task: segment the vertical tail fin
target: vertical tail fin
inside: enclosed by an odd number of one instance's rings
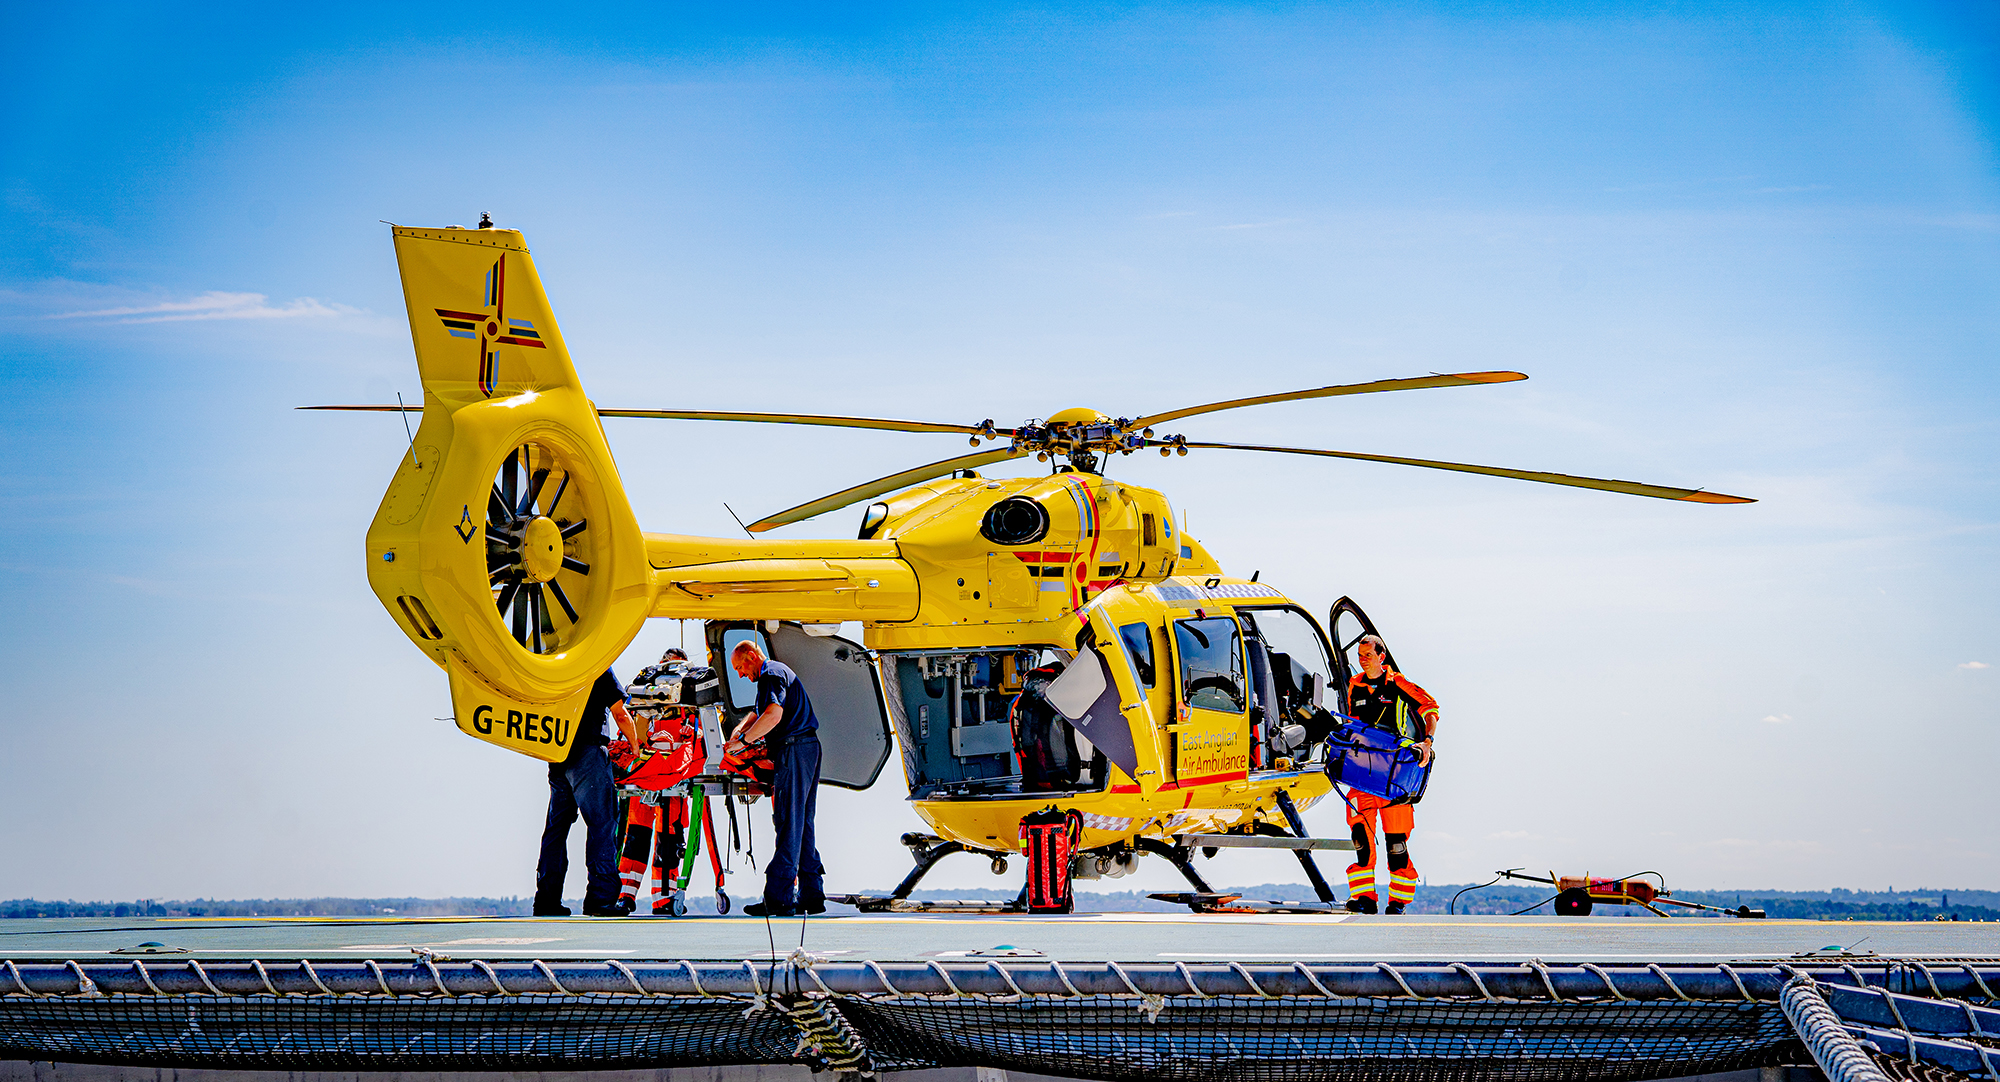
[[[492,229],[430,229],[392,227],[419,368],[425,390],[453,407],[534,391],[581,388],[530,255],[519,231]]]
[[[565,756],[590,686],[632,639],[652,608],[652,586],[640,535],[593,405],[585,396],[522,236],[511,230],[393,228],[425,402],[422,424],[367,534],[370,585],[406,635],[448,671],[458,726],[479,738],[552,762]]]

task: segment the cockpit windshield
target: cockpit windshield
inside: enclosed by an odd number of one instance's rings
[[[1237,713],[1245,710],[1243,670],[1239,629],[1234,619],[1227,616],[1180,620],[1175,623],[1176,648],[1179,658],[1183,700],[1191,707]]]

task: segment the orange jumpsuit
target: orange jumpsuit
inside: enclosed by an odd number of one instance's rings
[[[1375,854],[1376,850],[1375,823],[1378,817],[1386,845],[1390,879],[1389,894],[1392,901],[1406,904],[1413,900],[1420,876],[1408,852],[1408,838],[1413,829],[1413,807],[1408,803],[1392,804],[1386,799],[1363,793],[1349,793],[1348,821],[1356,848],[1355,862],[1348,867],[1350,898],[1376,898]],[[1437,701],[1415,683],[1393,670],[1385,670],[1383,677],[1372,681],[1360,672],[1351,677],[1348,692],[1350,714],[1365,723],[1400,735],[1411,742],[1429,737],[1436,729],[1439,713]]]
[[[658,888],[654,900],[654,912],[665,912],[669,903],[669,891],[682,858],[688,815],[686,797],[667,797],[658,805],[648,804],[637,798],[630,799],[627,822],[619,867],[622,899],[636,902],[645,883],[650,865]]]

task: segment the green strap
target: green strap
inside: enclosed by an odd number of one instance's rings
[[[699,828],[704,811],[704,789],[700,783],[690,783],[685,847],[677,880],[677,889],[686,890],[691,882],[694,861],[699,849],[700,835]]]

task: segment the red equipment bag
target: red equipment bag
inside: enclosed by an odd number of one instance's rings
[[[1066,812],[1051,806],[1041,811],[1030,813],[1021,820],[1019,831],[1022,851],[1027,861],[1027,910],[1031,913],[1072,913],[1071,865],[1082,830],[1081,815],[1073,810]]]
[[[650,719],[642,719],[649,727],[649,744],[636,748],[624,739],[614,741],[605,749],[612,762],[616,779],[622,784],[650,790],[664,790],[699,773],[705,761],[705,748],[699,732],[698,716],[694,710],[669,709]]]

